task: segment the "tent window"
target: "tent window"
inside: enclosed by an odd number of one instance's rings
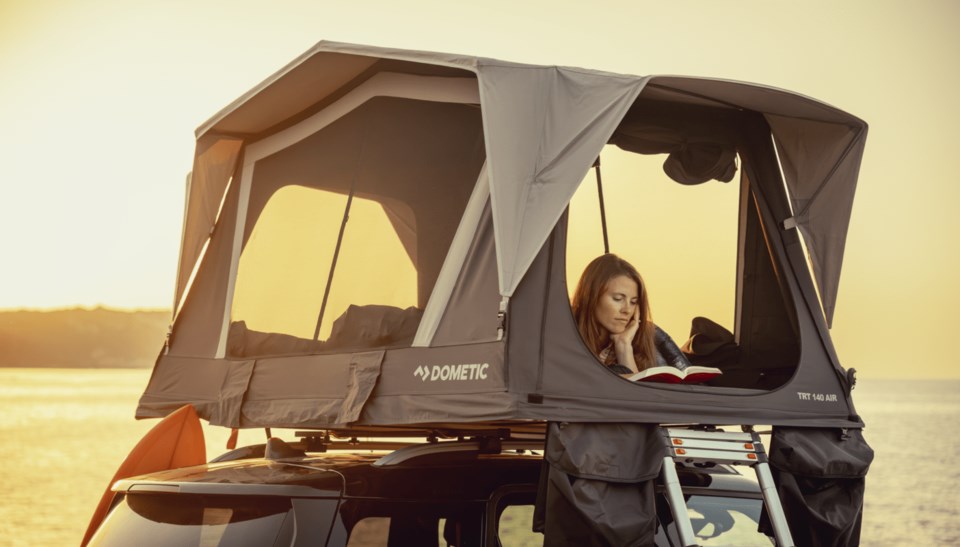
[[[680,344],[687,339],[693,317],[705,316],[732,331],[733,327],[736,283],[738,184],[713,181],[694,186],[681,185],[670,179],[662,170],[666,154],[652,155],[632,154],[607,145],[602,154],[603,190],[610,250],[635,266],[643,277],[648,290],[653,320]],[[566,271],[568,292],[572,294],[586,265],[604,252],[602,227],[595,174],[590,170],[570,203]]]
[[[479,109],[466,105],[376,97],[309,136],[294,141],[244,167],[249,199],[230,315],[226,354],[234,357],[351,352],[375,348],[410,347],[485,158]]]
[[[653,321],[686,350],[693,364],[720,367],[724,375],[712,380],[710,385],[772,390],[790,379],[800,358],[796,330],[791,318],[793,303],[780,277],[776,259],[764,235],[764,225],[756,198],[746,181],[725,183],[712,180],[698,185],[678,184],[664,172],[665,154],[634,154],[608,146],[603,151],[603,190],[610,250],[633,264],[645,280]],[[566,276],[571,297],[586,265],[604,252],[598,190],[594,174],[591,170],[570,202],[568,223]],[[738,267],[743,269],[740,299],[740,325],[736,325]],[[697,339],[708,343],[689,345],[695,329],[706,334]],[[742,230],[742,241],[738,241],[738,230]],[[738,266],[738,244],[742,257]],[[741,165],[744,172],[751,166]]]
[[[399,219],[412,216],[404,213],[402,204],[394,203],[390,214],[383,204],[355,196],[351,201],[339,254],[334,265],[335,247],[348,200],[345,194],[292,185],[281,188],[270,199],[257,220],[241,256],[232,311],[232,353],[246,355],[293,351],[309,352],[348,347],[368,347],[409,343],[419,321],[417,302],[417,272],[412,261],[415,245],[411,241],[405,246],[400,233],[414,229]],[[328,283],[329,291],[323,317],[318,317]],[[320,326],[318,339],[313,340],[318,321]]]

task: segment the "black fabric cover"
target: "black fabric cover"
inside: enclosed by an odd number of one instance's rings
[[[630,546],[653,545],[656,531],[656,512],[654,492],[654,482],[659,473],[665,453],[662,437],[656,424],[618,424],[550,423],[548,427],[545,457],[534,514],[533,530],[544,533],[544,546],[576,545],[581,546]]]
[[[680,370],[684,370],[689,367],[691,363],[670,336],[658,326],[656,326],[654,341],[657,352],[657,366],[663,365],[675,367]]]
[[[774,427],[769,455],[772,472],[794,542],[799,546],[859,546],[866,475],[875,453],[863,438],[861,429],[827,429]],[[764,512],[760,526],[763,532],[772,537],[773,533]]]
[[[664,172],[676,182],[687,185],[701,184],[713,179],[725,182],[731,181],[737,171],[737,157],[736,138],[731,129],[736,126],[738,113],[689,105],[679,106],[668,103],[641,99],[637,100],[618,126],[609,142],[627,151],[644,154],[669,154],[663,165]]]
[[[724,182],[731,182],[737,170],[736,163],[736,150],[716,145],[700,143],[683,145],[680,149],[671,151],[663,165],[663,170],[671,179],[682,184],[689,185],[700,184],[714,179]]]
[[[685,342],[681,350],[685,354],[692,364],[700,366],[712,366],[722,368],[726,365],[737,362],[740,357],[740,349],[736,343],[734,334],[722,326],[707,318],[698,316],[692,320],[689,339]]]
[[[369,305],[359,306],[350,304],[343,314],[334,321],[327,343],[332,347],[341,348],[363,347],[370,348],[398,345],[409,345],[415,336],[423,311],[415,307],[409,307],[405,309],[382,305]]]

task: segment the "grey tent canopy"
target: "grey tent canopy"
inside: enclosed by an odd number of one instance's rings
[[[334,425],[519,420],[750,423],[829,427],[861,427],[849,396],[850,386],[829,337],[851,207],[867,131],[864,121],[816,100],[770,87],[722,80],[669,76],[635,76],[564,67],[527,65],[474,57],[321,42],[201,125],[189,183],[171,334],[137,410],[138,417],[161,416],[189,402],[211,423],[234,427],[322,427]],[[669,154],[667,173],[684,184],[734,177],[734,157],[742,160],[735,358],[725,364],[723,383],[700,386],[637,385],[605,371],[581,342],[570,314],[563,271],[568,203],[603,147],[609,143],[631,152]]]

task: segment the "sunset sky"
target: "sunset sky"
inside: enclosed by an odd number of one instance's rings
[[[88,306],[170,308],[182,220],[184,181],[193,157],[193,128],[321,39],[467,54],[531,63],[578,66],[635,74],[682,74],[758,82],[810,95],[863,118],[871,125],[848,240],[833,333],[843,365],[857,367],[864,377],[960,377],[948,342],[958,335],[960,298],[960,216],[952,210],[960,200],[960,181],[950,166],[958,153],[960,63],[960,3],[949,1],[898,2],[867,0],[848,2],[695,1],[479,2],[472,5],[446,1],[289,2],[76,0],[0,1],[0,309]]]

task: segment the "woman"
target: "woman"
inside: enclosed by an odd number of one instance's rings
[[[571,306],[581,336],[588,347],[600,361],[614,372],[628,376],[650,367],[667,364],[683,369],[690,364],[666,333],[656,327],[652,321],[647,293],[640,274],[630,263],[613,254],[605,254],[595,259],[585,268],[574,294]]]

